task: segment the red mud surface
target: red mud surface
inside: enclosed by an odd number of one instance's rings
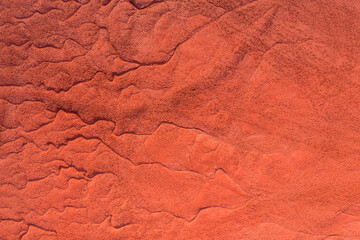
[[[83,0],[0,0],[0,239],[45,240],[65,239],[74,240],[162,239],[207,240],[352,240],[360,238],[360,2],[355,0]]]

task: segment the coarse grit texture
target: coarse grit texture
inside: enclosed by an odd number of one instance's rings
[[[360,240],[360,2],[353,0],[0,0],[0,240],[7,240],[153,240]]]

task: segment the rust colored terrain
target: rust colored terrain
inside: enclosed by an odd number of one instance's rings
[[[118,240],[123,239],[146,240],[356,240],[360,240],[360,2],[355,0],[16,0],[0,0],[0,240]]]

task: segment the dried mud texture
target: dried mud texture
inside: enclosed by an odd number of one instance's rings
[[[0,3],[0,239],[44,240],[63,239],[82,240],[140,239],[299,240],[360,240],[360,3],[352,0],[223,0],[5,0]]]

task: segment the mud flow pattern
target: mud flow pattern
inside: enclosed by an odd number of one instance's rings
[[[0,3],[0,240],[117,240],[121,239],[210,240],[360,240],[360,94],[360,6],[356,1],[346,0],[279,1],[268,0],[8,0]]]

